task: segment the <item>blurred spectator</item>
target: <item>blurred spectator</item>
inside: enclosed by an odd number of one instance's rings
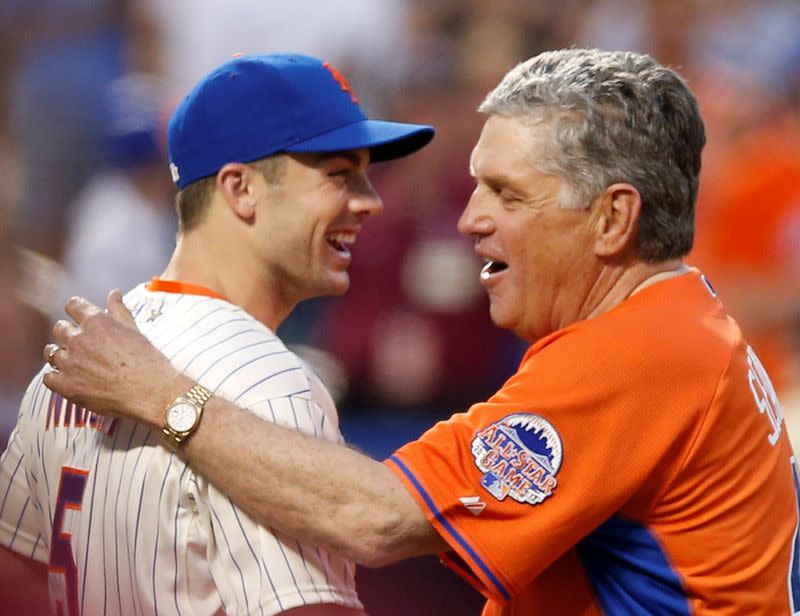
[[[765,118],[733,141],[725,159],[718,164],[719,182],[702,195],[699,238],[703,238],[693,256],[711,278],[733,316],[739,320],[751,343],[759,354],[779,392],[800,384],[800,372],[797,365],[800,310],[800,146],[800,119],[796,109]]]
[[[13,420],[24,383],[41,360],[41,349],[49,333],[48,317],[44,313],[60,296],[61,266],[69,204],[99,166],[101,159],[100,146],[104,119],[103,92],[107,83],[122,72],[128,60],[147,70],[147,59],[158,53],[156,45],[146,54],[135,54],[131,39],[153,46],[154,36],[139,36],[153,25],[134,0],[8,0],[0,3],[0,217],[3,245],[0,279],[10,292],[0,305],[0,325],[5,333],[0,351],[0,397],[9,403],[0,408],[0,434],[3,426]]]
[[[130,75],[112,82],[107,90],[107,124],[104,131],[105,165],[93,178],[72,206],[65,254],[66,286],[64,293],[53,308],[56,316],[60,318],[63,302],[69,295],[80,294],[102,305],[109,290],[116,287],[125,290],[162,273],[174,248],[176,228],[176,218],[173,208],[174,187],[170,178],[163,137],[164,106],[157,81],[140,75]]]
[[[408,67],[408,20],[406,0],[294,0],[287,2],[266,2],[258,0],[145,0],[158,20],[164,36],[165,54],[165,74],[176,97],[182,97],[200,77],[236,53],[299,52],[323,58],[340,69],[357,88],[362,103],[368,111],[373,111],[391,98],[404,81]]]
[[[9,114],[21,157],[22,186],[18,211],[19,241],[29,248],[50,257],[60,258],[67,207],[99,164],[103,111],[103,91],[109,81],[122,73],[125,64],[124,43],[129,24],[126,20],[136,5],[133,0],[44,0],[13,0],[0,7],[0,24],[6,49],[12,59],[8,69],[12,92]],[[140,26],[148,22],[141,19],[136,22]]]
[[[20,289],[24,279],[14,246],[8,240],[7,231],[9,227],[1,226],[0,231],[0,285],[6,290],[0,303],[0,330],[3,334],[0,338],[0,453],[5,448],[6,442],[17,416],[19,403],[30,376],[41,362],[41,349],[30,344],[35,332],[39,331],[41,323],[36,312],[26,305],[20,296]]]
[[[23,286],[23,276],[13,235],[15,205],[18,197],[18,175],[17,162],[11,141],[0,130],[0,286],[5,290],[0,301],[0,389],[0,451],[4,448],[8,436],[16,418],[21,393],[40,360],[40,350],[29,343],[34,334],[41,329],[41,321],[36,313],[22,301],[20,291]]]
[[[699,242],[692,256],[713,281],[722,298],[760,356],[780,393],[800,387],[798,334],[800,330],[800,100],[800,5],[781,1],[757,3],[738,0],[732,3],[712,3],[704,8],[705,29],[689,42],[696,60],[695,72],[706,88],[701,91],[709,109],[710,135],[716,140],[704,162],[708,165],[698,204]]]
[[[571,3],[573,13],[570,17],[572,42],[584,47],[596,47],[604,49],[632,50],[651,54],[664,64],[685,69],[686,61],[686,37],[697,25],[691,17],[696,8],[697,0],[685,0],[681,2],[658,0],[578,0]]]

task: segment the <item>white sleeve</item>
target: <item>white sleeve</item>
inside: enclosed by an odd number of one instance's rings
[[[198,476],[196,501],[208,535],[208,559],[211,572],[226,613],[230,615],[278,614],[294,607],[329,603],[362,609],[355,590],[355,568],[353,563],[315,546],[304,545],[293,539],[261,526],[240,510],[224,495],[202,478]],[[321,437],[324,431],[323,413],[315,403],[305,398],[283,397],[264,401],[264,409],[250,410],[272,421]]]
[[[40,375],[28,389],[22,401],[16,425],[11,435],[6,449],[0,459],[0,544],[19,554],[46,564],[49,558],[48,537],[45,536],[46,528],[41,506],[35,498],[32,486],[37,480],[28,467],[30,443],[26,442],[26,429],[33,405],[32,400],[43,387]]]

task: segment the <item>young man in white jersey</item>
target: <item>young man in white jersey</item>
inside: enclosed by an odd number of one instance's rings
[[[341,557],[259,526],[176,455],[176,448],[191,435],[211,394],[227,398],[263,418],[329,441],[341,441],[335,407],[320,381],[273,333],[299,301],[347,291],[350,250],[366,219],[383,208],[365,173],[370,162],[404,156],[426,145],[434,135],[431,127],[367,120],[350,86],[334,67],[313,58],[296,55],[240,56],[217,69],[198,84],[172,115],[168,132],[171,174],[180,190],[177,203],[181,230],[173,257],[162,276],[131,290],[125,300],[143,334],[199,385],[170,405],[162,437],[171,447],[163,448],[159,437],[134,423],[95,415],[46,389],[41,381],[47,367],[34,378],[23,400],[16,427],[0,466],[0,586],[9,597],[22,581],[49,579],[49,604],[53,614],[360,614],[363,609],[355,593],[353,564]],[[35,597],[27,595],[17,605],[35,605]]]

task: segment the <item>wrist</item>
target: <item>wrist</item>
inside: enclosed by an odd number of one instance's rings
[[[141,406],[137,411],[136,419],[146,424],[152,429],[161,431],[164,424],[164,411],[175,399],[189,391],[197,383],[182,373],[176,372],[173,378],[159,379],[159,386],[153,387],[150,395],[143,397]]]
[[[166,445],[175,451],[181,448],[195,432],[199,426],[202,418],[205,405],[213,396],[213,392],[199,384],[195,384],[189,390],[178,397],[165,409],[165,416],[162,431]]]

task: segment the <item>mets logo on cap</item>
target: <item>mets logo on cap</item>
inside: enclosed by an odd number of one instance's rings
[[[484,474],[481,479],[481,485],[498,500],[503,500],[508,496],[520,503],[536,504],[542,502],[552,494],[557,485],[556,477],[562,461],[562,446],[560,438],[554,427],[543,417],[529,413],[516,413],[508,416],[494,423],[477,433],[472,441],[471,450],[476,465]]]

